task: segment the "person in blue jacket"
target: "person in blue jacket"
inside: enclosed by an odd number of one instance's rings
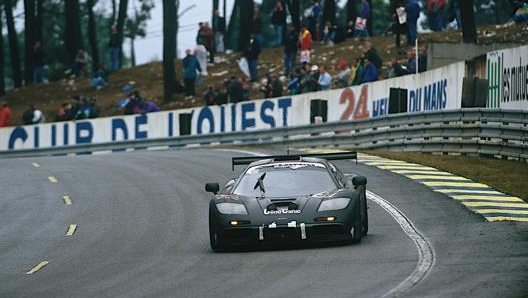
[[[377,80],[378,78],[378,70],[374,64],[370,62],[367,58],[364,58],[363,61],[364,65],[364,69],[362,83],[372,82]]]
[[[410,45],[414,45],[415,42],[417,37],[417,21],[419,17],[421,9],[420,4],[415,0],[409,0],[405,6],[405,11],[407,15],[406,17],[407,23],[407,44]]]
[[[198,61],[195,56],[191,54],[191,50],[187,48],[186,53],[186,57],[184,57],[182,61],[183,65],[183,76],[186,96],[195,96],[195,85],[196,79],[198,75],[202,70]]]

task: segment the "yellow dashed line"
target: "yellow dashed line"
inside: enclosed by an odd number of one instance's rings
[[[492,202],[464,202],[463,204],[470,207],[480,207],[484,206],[503,207],[525,208],[528,206],[526,203],[506,203],[496,202],[498,203]],[[474,208],[477,209],[479,208]]]
[[[428,170],[430,171],[424,170],[425,171],[419,170],[394,170],[391,172],[394,172],[400,174],[409,174],[426,175],[445,176],[454,176],[453,174],[439,171],[437,170]]]
[[[435,191],[448,194],[451,193],[458,193],[477,194],[501,194],[500,192],[493,190],[477,190],[459,189],[435,189]]]
[[[513,214],[517,214],[521,215],[528,214],[528,211],[526,210],[511,210],[493,209],[476,209],[475,211],[479,213],[485,214],[488,213],[494,213]]]
[[[393,166],[389,165],[387,166],[377,166],[381,169],[390,170],[411,170],[415,169],[420,170],[438,170],[431,167],[421,166],[417,165],[415,166],[411,165],[401,166]]]
[[[513,201],[524,202],[523,200],[517,197],[513,197],[495,196],[485,196],[465,195],[457,195],[451,197],[458,200],[482,200],[503,201]]]
[[[57,177],[56,179],[54,176],[49,176],[48,179],[51,183],[58,183]]]
[[[69,236],[75,235],[74,234],[77,228],[77,225],[75,224],[70,224],[66,234],[64,235]]]
[[[70,196],[66,195],[67,196],[63,196],[64,203],[67,205],[72,205],[72,200]]]
[[[407,175],[408,178],[417,180],[432,179],[441,179],[444,181],[470,181],[472,180],[462,177],[456,176],[452,176],[448,177],[444,176],[424,175]]]
[[[518,217],[488,217],[487,220],[491,222],[500,221],[513,221],[524,222],[528,222],[528,218]]]
[[[445,186],[458,187],[483,187],[488,188],[488,186],[480,183],[457,182],[445,182],[431,181],[429,182],[421,182],[424,184],[428,186],[439,187]]]
[[[32,274],[40,270],[50,262],[47,261],[43,261],[41,262],[31,269],[24,274],[30,275],[28,274]]]

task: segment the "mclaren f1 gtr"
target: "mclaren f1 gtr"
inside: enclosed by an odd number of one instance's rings
[[[229,180],[221,190],[218,183],[206,183],[205,190],[214,194],[209,205],[209,224],[210,244],[214,252],[240,246],[280,243],[324,242],[339,241],[360,242],[363,235],[368,233],[368,220],[366,196],[367,179],[362,176],[344,175],[330,160],[357,159],[357,153],[350,153],[338,153],[244,157],[232,157],[232,168],[236,165],[248,165],[237,178]]]

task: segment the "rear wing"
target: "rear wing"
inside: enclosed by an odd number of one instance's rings
[[[337,152],[333,153],[321,153],[305,154],[283,155],[267,155],[259,156],[237,157],[232,157],[232,171],[236,165],[246,165],[251,163],[255,161],[266,159],[272,159],[276,161],[284,161],[301,160],[304,158],[319,158],[327,160],[338,160],[355,159],[357,165],[357,152]]]

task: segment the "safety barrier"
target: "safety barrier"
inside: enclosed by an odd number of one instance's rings
[[[393,114],[379,118],[341,122],[322,123],[295,127],[283,127],[270,130],[250,130],[242,132],[181,136],[177,137],[127,141],[99,144],[89,144],[36,149],[21,149],[0,152],[0,157],[17,157],[74,154],[90,154],[103,152],[164,148],[186,148],[200,146],[278,146],[285,148],[328,147],[346,148],[354,150],[377,149],[417,152],[456,154],[487,155],[499,158],[528,160],[528,111],[520,110],[480,109],[459,109],[454,110],[405,114]]]

